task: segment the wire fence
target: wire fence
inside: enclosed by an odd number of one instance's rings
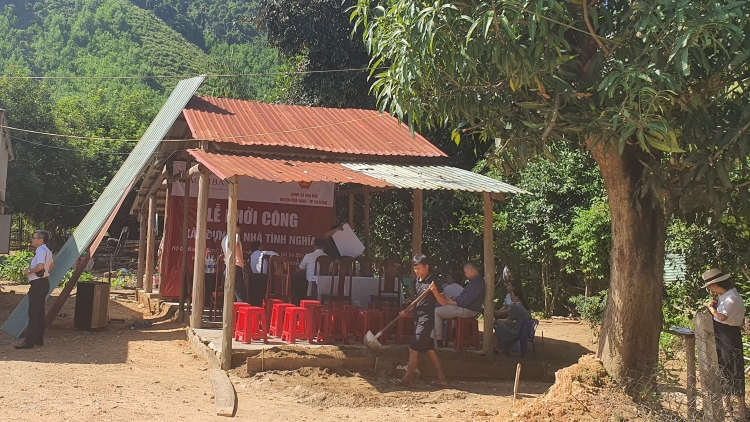
[[[636,396],[638,419],[671,422],[716,422],[746,420],[747,414],[741,417],[745,394],[746,372],[744,367],[743,344],[727,344],[727,337],[721,333],[714,333],[712,317],[708,314],[697,314],[695,322],[695,330],[681,329],[674,329],[669,332],[676,337],[675,344],[679,346],[679,351],[671,356],[663,355],[655,366],[656,377],[643,377],[631,381],[641,393]]]

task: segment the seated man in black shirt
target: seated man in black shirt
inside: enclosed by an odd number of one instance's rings
[[[437,369],[437,380],[429,385],[434,387],[447,385],[447,381],[441,367],[439,359],[434,349],[434,341],[431,334],[435,325],[435,309],[436,297],[439,293],[432,276],[429,272],[429,264],[425,255],[421,254],[414,256],[412,260],[413,269],[416,276],[415,283],[416,294],[420,295],[429,288],[434,294],[428,294],[416,305],[414,313],[415,329],[414,339],[409,345],[409,360],[405,376],[401,379],[392,379],[391,383],[402,386],[410,387],[414,381],[418,361],[419,353],[426,353]]]
[[[475,317],[480,310],[483,304],[485,292],[485,280],[480,274],[476,264],[469,262],[464,265],[464,274],[470,280],[461,293],[455,300],[449,299],[435,291],[437,301],[442,306],[435,308],[435,335],[439,347],[443,346],[443,338],[444,320],[462,317],[468,318]]]

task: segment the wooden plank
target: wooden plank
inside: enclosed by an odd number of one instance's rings
[[[375,366],[375,358],[351,358],[343,359],[321,358],[264,358],[257,356],[248,358],[246,362],[248,372],[259,372],[277,370],[297,370],[306,367],[313,367],[333,369],[342,369],[353,372],[373,371]]]
[[[695,320],[695,336],[698,353],[701,387],[703,398],[704,420],[708,422],[717,422],[723,420],[724,414],[722,403],[722,391],[719,377],[720,371],[718,367],[718,360],[715,341],[715,335],[713,327],[713,319],[710,314],[704,312],[696,314]]]
[[[202,328],[202,316],[204,307],[205,283],[205,266],[206,244],[207,216],[209,181],[209,175],[206,173],[200,173],[199,178],[199,188],[197,204],[195,254],[192,297],[191,316],[191,327],[196,328]]]
[[[493,351],[494,341],[493,337],[494,307],[494,283],[495,275],[494,252],[493,225],[493,203],[489,193],[483,193],[483,199],[484,211],[483,215],[484,225],[483,229],[484,235],[483,243],[484,253],[484,267],[485,289],[484,312],[483,349],[485,354],[491,355]]]
[[[89,260],[88,252],[86,255],[86,259],[83,259],[78,266],[55,301],[46,314],[46,327],[50,327],[61,310],[64,304],[69,297],[78,280],[85,269]]]
[[[423,199],[423,191],[420,189],[414,189],[413,194],[413,222],[412,245],[412,256],[417,255],[422,253],[422,243]]]
[[[181,324],[185,322],[185,303],[187,299],[188,291],[187,257],[188,247],[189,221],[189,206],[190,200],[191,178],[185,178],[184,187],[185,194],[183,197],[183,224],[182,241],[181,262],[180,293],[178,313],[178,320]],[[189,168],[190,164],[189,158],[186,163],[186,167]]]
[[[233,386],[226,373],[222,370],[211,369],[210,374],[210,378],[213,389],[217,415],[230,417],[234,416],[235,408],[237,404],[236,393]]]
[[[369,187],[365,186],[364,199],[364,226],[365,248],[365,256],[370,256],[370,191]]]
[[[224,291],[222,342],[221,363],[222,369],[227,370],[231,369],[232,355],[232,342],[234,334],[233,317],[234,294],[236,278],[235,264],[236,258],[236,239],[238,196],[238,177],[234,176],[227,179],[228,185],[227,240],[228,240],[226,257],[225,258],[226,264]]]
[[[542,380],[544,376],[544,363],[540,360],[523,360],[510,358],[497,361],[472,361],[450,360],[441,360],[441,365],[446,376],[449,380],[454,379],[477,379],[514,380],[516,374],[517,364],[523,362],[523,380]],[[428,377],[437,377],[436,369],[428,359],[421,359],[418,365],[421,375]]]
[[[140,226],[139,231],[138,260],[138,266],[136,278],[137,286],[138,289],[142,289],[144,280],[145,268],[146,246],[146,236],[148,228],[147,225],[147,218],[146,213],[140,212],[138,217]]]
[[[153,279],[155,255],[156,251],[155,226],[156,207],[157,207],[155,194],[148,197],[148,214],[146,244],[146,255],[144,275],[144,291],[147,293],[151,293],[153,289]]]

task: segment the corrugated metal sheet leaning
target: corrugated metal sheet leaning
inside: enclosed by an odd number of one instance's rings
[[[149,127],[102,194],[86,215],[69,239],[55,256],[55,266],[50,276],[50,294],[81,254],[99,235],[111,214],[116,213],[125,196],[132,188],[147,166],[153,154],[185,106],[204,80],[205,75],[180,81]],[[26,296],[0,328],[15,338],[22,334],[28,323],[28,300]]]

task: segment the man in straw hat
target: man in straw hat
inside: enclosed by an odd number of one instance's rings
[[[713,322],[719,367],[721,368],[723,401],[725,409],[731,412],[732,406],[732,396],[736,397],[738,401],[738,420],[745,420],[746,411],[745,400],[744,360],[741,327],[744,321],[745,309],[744,302],[730,279],[730,275],[714,268],[703,273],[704,287],[719,296],[706,304],[708,311],[713,317]]]

